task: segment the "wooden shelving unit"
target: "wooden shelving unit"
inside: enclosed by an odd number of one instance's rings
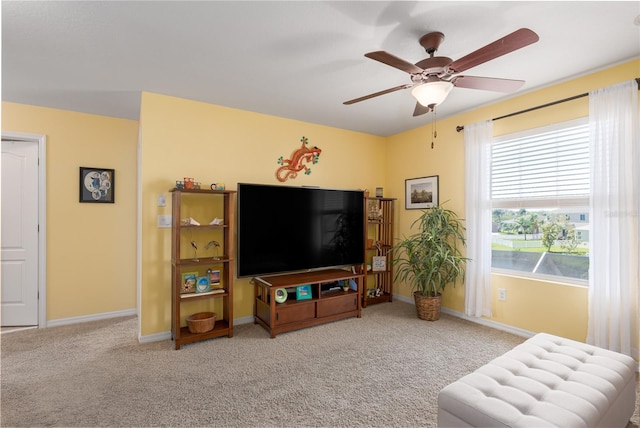
[[[394,214],[395,198],[388,198],[366,197],[365,202],[366,207],[365,211],[367,228],[366,232],[367,244],[365,248],[365,263],[372,268],[367,270],[364,279],[364,287],[362,295],[364,309],[370,304],[392,301],[393,291],[393,257],[390,251],[393,245],[394,236],[393,232],[394,224]],[[384,257],[386,269],[378,271],[374,270],[373,256]]]
[[[233,337],[233,315],[234,247],[233,242],[235,199],[235,191],[221,191],[197,189],[174,189],[169,190],[172,194],[172,306],[172,337],[175,343],[175,349],[180,349],[181,345],[222,336]],[[183,306],[188,303],[208,300],[211,307],[215,301],[222,301],[222,312],[216,311],[217,316],[213,330],[205,333],[191,333],[182,318],[192,313],[185,313]],[[220,281],[225,291],[221,293],[213,293],[209,292],[181,294],[182,274],[193,270],[204,271],[210,267],[216,267],[220,272]],[[220,244],[216,250],[222,254],[211,257],[187,257],[194,251],[184,243],[186,234],[199,242],[199,248],[202,255],[206,242],[213,239]],[[223,219],[223,224],[183,225],[181,219],[189,216],[194,208],[202,211],[212,220],[217,217]]]
[[[340,269],[328,269],[328,270],[252,278],[255,289],[254,322],[263,326],[270,334],[273,339],[277,334],[351,317],[361,317],[361,306],[362,274]],[[312,297],[302,300],[296,300],[296,289],[300,286],[309,286]],[[278,289],[285,289],[290,297],[284,303],[277,303],[275,294]],[[343,291],[341,284],[352,279],[356,284],[356,290]]]

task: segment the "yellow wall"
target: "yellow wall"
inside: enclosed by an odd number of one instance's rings
[[[47,321],[126,310],[134,310],[136,306],[136,261],[135,254],[136,236],[135,223],[136,201],[136,151],[138,122],[40,107],[2,102],[2,130],[46,135],[47,238]],[[79,203],[79,166],[115,168],[115,204]]]
[[[293,186],[308,185],[338,188],[367,188],[384,187],[384,196],[398,198],[396,236],[409,233],[409,226],[419,212],[404,210],[404,185],[407,178],[440,175],[440,201],[460,214],[464,213],[464,154],[463,133],[455,132],[455,127],[499,116],[640,76],[640,61],[636,60],[613,68],[453,117],[438,120],[435,148],[430,148],[432,126],[428,125],[386,138],[148,93],[142,95],[140,122],[2,102],[2,130],[47,135],[47,209],[48,225],[47,308],[49,321],[134,308],[136,304],[136,145],[140,129],[141,159],[140,167],[141,185],[141,336],[170,331],[170,229],[157,229],[157,215],[170,213],[170,190],[177,179],[190,175],[205,184],[223,181],[229,189],[235,189],[238,182],[279,183],[274,176],[277,157],[290,155],[303,135],[323,150],[318,164],[312,167],[313,173],[284,183]],[[579,340],[586,338],[587,290],[583,287],[561,285],[501,275],[492,275],[494,292],[498,287],[507,289],[508,301],[499,303],[495,295],[493,321],[532,331],[545,331]],[[117,176],[116,205],[78,204],[78,166],[115,167]],[[587,112],[587,97],[579,100],[494,122],[494,134],[498,135],[584,116]],[[252,316],[253,289],[247,279],[240,279],[234,290],[234,318]],[[455,311],[464,312],[464,286],[459,285],[445,292],[444,306]],[[167,207],[157,207],[157,196],[167,195]],[[408,298],[411,294],[401,283],[395,290]]]
[[[464,217],[464,134],[456,132],[456,126],[479,122],[604,87],[640,76],[640,60],[636,60],[595,73],[450,118],[438,120],[435,148],[431,149],[430,125],[392,136],[387,140],[393,149],[389,152],[387,185],[392,196],[399,196],[401,208],[398,213],[398,236],[410,233],[409,226],[420,212],[404,210],[404,179],[439,174],[440,190],[440,203],[449,200],[446,206]],[[581,341],[586,340],[587,328],[587,288],[568,285],[552,284],[542,281],[498,275],[492,276],[493,300],[493,321],[535,332],[544,331]],[[588,97],[493,122],[495,136],[588,116]],[[464,286],[459,284],[454,288],[448,287],[443,298],[443,306],[458,312],[464,312]],[[507,288],[507,302],[498,302],[497,297],[497,288]],[[396,284],[397,290],[407,298],[411,295],[405,284]],[[455,89],[461,93],[465,89]]]
[[[157,207],[157,195],[164,194],[169,199],[169,189],[174,187],[175,181],[187,177],[193,177],[207,186],[212,183],[222,181],[229,190],[236,190],[238,182],[282,184],[276,180],[277,159],[281,156],[287,157],[300,146],[300,137],[307,136],[310,145],[318,146],[322,151],[319,162],[311,167],[313,172],[308,176],[303,174],[283,184],[297,186],[308,185],[331,188],[362,189],[384,185],[386,142],[384,138],[307,123],[150,93],[143,93],[140,120],[141,134],[142,265],[141,335],[148,335],[170,331],[170,274],[170,229],[157,229],[157,216],[171,214],[170,202],[165,208]],[[234,318],[250,317],[253,313],[253,287],[246,278],[236,281],[234,288]]]
[[[494,292],[492,302],[492,312],[494,321],[535,332],[543,331],[549,333],[582,341],[586,340],[586,331],[588,319],[588,287],[564,284],[560,286],[556,283],[544,281],[534,281],[530,279],[507,275],[495,274],[491,278]],[[505,288],[507,295],[507,301],[497,301],[497,288]]]

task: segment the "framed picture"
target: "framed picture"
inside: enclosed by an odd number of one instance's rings
[[[201,277],[197,277],[196,288],[196,293],[200,293],[209,292],[210,288],[209,277],[205,276],[199,276]]]
[[[431,208],[439,204],[439,185],[438,181],[439,175],[409,179],[405,179],[405,209],[422,209]]]
[[[79,202],[104,203],[114,203],[115,187],[115,169],[109,169],[101,168],[79,167]]]
[[[220,283],[220,270],[211,270],[211,269],[207,271],[208,276],[209,274],[210,284],[213,285],[219,285]]]
[[[186,272],[182,274],[181,293],[194,293],[196,290],[196,284],[198,273],[196,272]]]
[[[306,284],[308,285],[304,285],[296,287],[296,299],[299,300],[311,299],[312,297],[311,284]]]
[[[373,256],[372,261],[372,271],[377,272],[386,271],[386,256]]]

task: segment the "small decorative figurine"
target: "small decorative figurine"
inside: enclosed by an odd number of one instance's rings
[[[378,206],[378,205],[377,201],[369,201],[368,210],[368,219],[371,220],[380,220],[382,217],[382,208]]]
[[[198,247],[196,242],[192,239],[191,239],[190,243],[191,245],[194,249],[194,256],[192,260],[195,261],[199,261],[199,259],[197,257],[197,251]]]
[[[193,226],[197,226],[201,224],[191,217],[180,220],[182,221],[181,222],[181,225],[185,226],[189,226],[189,225]]]
[[[220,248],[220,244],[217,241],[213,240],[206,244],[205,249],[209,249],[212,245],[215,249],[215,257],[214,255],[213,259],[217,259],[221,258],[218,256],[218,249]]]

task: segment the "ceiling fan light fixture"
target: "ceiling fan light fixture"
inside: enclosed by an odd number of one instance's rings
[[[454,87],[453,83],[446,81],[438,80],[440,81],[433,81],[424,83],[413,88],[411,92],[420,104],[426,107],[436,106],[443,102],[447,97],[449,93]]]

